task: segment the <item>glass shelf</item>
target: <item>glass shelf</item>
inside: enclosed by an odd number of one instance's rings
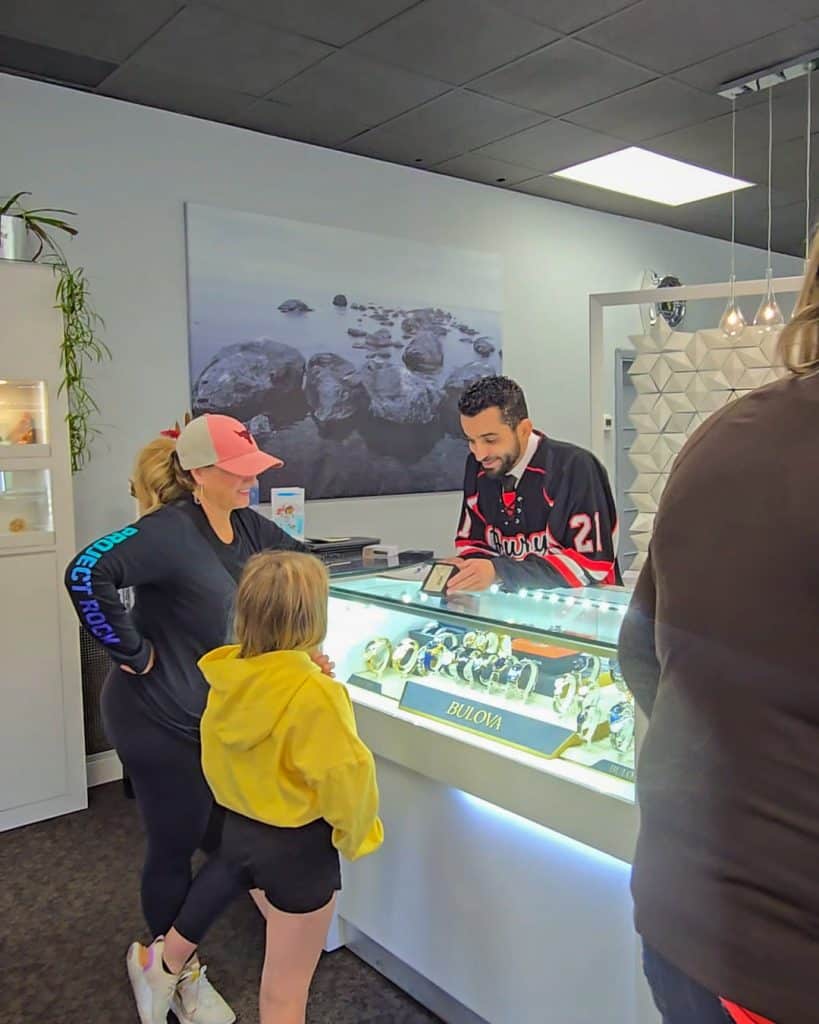
[[[10,380],[0,377],[0,456],[27,456],[49,454],[49,443],[45,385],[43,381],[27,380]]]
[[[0,472],[0,547],[19,547],[44,546],[53,543],[54,533],[51,494],[50,472],[46,469],[14,469],[2,468]],[[4,454],[0,448],[0,460]]]

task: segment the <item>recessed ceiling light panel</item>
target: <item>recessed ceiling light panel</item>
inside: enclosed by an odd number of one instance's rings
[[[671,206],[678,206],[751,187],[754,183],[728,176],[636,147],[631,147],[555,172],[554,176],[583,183],[595,187]]]

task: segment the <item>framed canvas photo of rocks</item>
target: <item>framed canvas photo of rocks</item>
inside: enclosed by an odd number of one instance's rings
[[[186,204],[191,399],[193,413],[220,412],[242,419],[265,449],[285,459],[285,468],[269,472],[261,482],[263,501],[271,486],[303,486],[309,499],[459,490],[467,448],[459,427],[456,399],[470,382],[501,369],[502,266],[499,256],[273,217]]]

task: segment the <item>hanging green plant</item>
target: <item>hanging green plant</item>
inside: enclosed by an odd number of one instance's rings
[[[56,209],[24,209],[19,202],[29,192],[18,192],[0,205],[0,217],[17,217],[24,224],[26,237],[31,236],[38,247],[31,260],[51,265],[57,278],[56,304],[63,317],[63,336],[60,348],[60,364],[62,379],[58,389],[59,394],[65,392],[68,406],[66,419],[69,433],[72,472],[77,472],[88,463],[94,438],[99,435],[99,431],[92,423],[92,417],[100,411],[88,388],[88,365],[111,358],[110,350],[99,335],[105,324],[93,308],[88,281],[83,267],[72,268],[52,233],[60,230],[71,237],[78,235],[77,229],[57,215],[77,216],[72,211]]]

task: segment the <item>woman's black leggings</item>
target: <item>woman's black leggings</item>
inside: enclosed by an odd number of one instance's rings
[[[211,924],[244,888],[238,872],[217,858],[209,859],[193,878],[191,860],[197,848],[212,852],[218,844],[222,812],[215,804],[202,770],[200,744],[152,720],[135,689],[146,682],[114,668],[107,678],[102,695],[102,714],[108,738],[114,745],[133,786],[146,833],[147,847],[141,889],[143,912],[153,937],[165,934],[173,924],[186,939],[198,944]]]

